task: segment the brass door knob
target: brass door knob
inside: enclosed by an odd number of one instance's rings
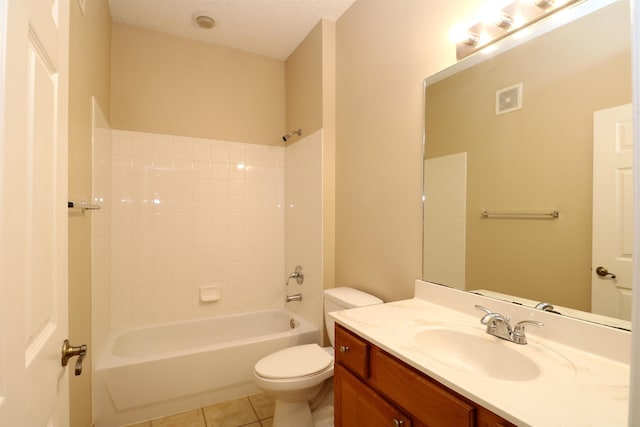
[[[87,353],[87,345],[71,346],[68,339],[65,339],[61,350],[62,355],[61,358],[61,364],[63,367],[68,365],[69,360],[73,357],[78,356],[75,367],[75,375],[77,376],[81,375],[82,371],[82,363]]]
[[[613,279],[617,278],[616,277],[616,275],[612,273],[608,272],[608,270],[604,267],[600,266],[596,268],[596,274],[601,277],[604,277],[609,276]]]

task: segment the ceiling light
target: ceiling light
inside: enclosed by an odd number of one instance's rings
[[[203,29],[210,29],[214,27],[215,25],[215,20],[211,17],[207,15],[199,15],[195,17],[195,21],[198,26]]]

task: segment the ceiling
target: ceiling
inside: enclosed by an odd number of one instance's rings
[[[336,21],[355,0],[109,0],[112,18],[116,22],[242,50],[282,60],[286,59],[321,19]],[[197,26],[194,20],[195,16],[203,14],[210,16],[217,22],[212,29],[206,30]]]

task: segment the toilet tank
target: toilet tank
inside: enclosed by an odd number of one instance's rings
[[[324,310],[325,324],[332,348],[335,346],[335,322],[328,314],[330,312],[378,304],[383,304],[382,300],[368,293],[349,287],[338,287],[324,290]]]

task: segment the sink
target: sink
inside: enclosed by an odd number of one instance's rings
[[[525,354],[510,347],[516,345],[478,331],[479,334],[443,328],[433,328],[419,331],[414,336],[415,343],[422,352],[441,363],[452,368],[496,379],[515,381],[524,381],[531,380],[539,376],[541,371],[538,365]]]

